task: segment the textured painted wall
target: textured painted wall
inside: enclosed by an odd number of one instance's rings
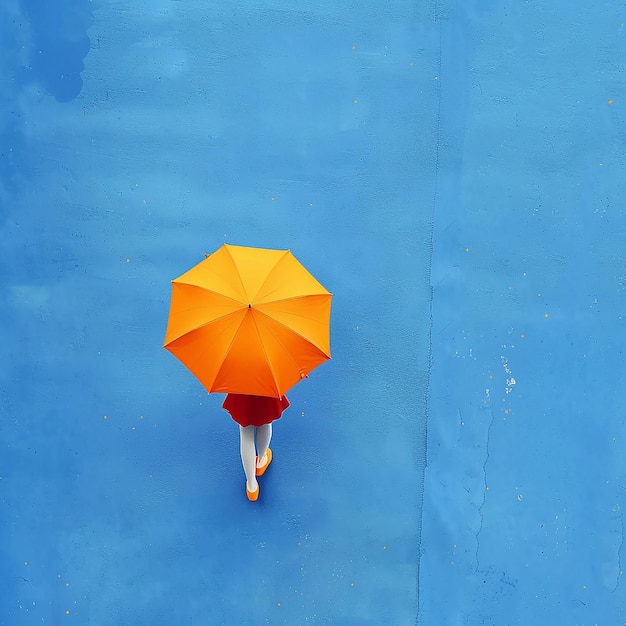
[[[446,2],[242,3],[73,1],[55,5],[7,0],[0,9],[0,263],[3,366],[0,370],[0,624],[416,624],[428,625],[626,624],[623,577],[624,417],[620,394],[624,343],[624,20],[623,8],[617,2]],[[293,406],[275,427],[274,462],[255,506],[246,500],[235,425],[185,369],[162,348],[171,280],[224,242],[289,248],[333,293],[332,359],[289,395]]]
[[[293,2],[75,2],[54,6],[12,1],[3,5],[2,175],[2,296],[3,344],[1,445],[1,623],[156,624],[402,624],[416,621],[430,306],[429,280],[436,145],[438,30],[432,8],[406,1],[305,4]],[[290,249],[334,295],[331,360],[289,395],[293,406],[275,427],[274,462],[255,506],[246,500],[235,425],[176,360],[162,349],[171,280],[224,242]]]
[[[435,215],[433,270],[433,361],[428,426],[428,464],[425,477],[419,625],[621,624],[626,622],[623,551],[626,468],[624,461],[624,410],[620,391],[623,374],[624,315],[625,79],[625,13],[620,2],[459,3],[442,24],[441,183]]]

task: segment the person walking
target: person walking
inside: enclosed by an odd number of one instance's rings
[[[272,451],[269,446],[272,435],[272,422],[280,418],[284,410],[291,406],[285,394],[281,398],[252,395],[228,393],[222,406],[239,426],[240,432],[240,451],[242,463],[246,479],[246,493],[249,501],[257,501],[259,494],[259,486],[257,478],[265,473],[272,460]]]

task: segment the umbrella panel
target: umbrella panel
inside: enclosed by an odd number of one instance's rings
[[[169,319],[164,343],[166,348],[170,342],[199,327],[223,317],[242,310],[242,304],[229,297],[197,286],[173,281],[172,286],[172,293]]]
[[[312,295],[330,295],[328,291],[304,268],[291,252],[287,251],[284,255],[276,264],[271,273],[268,274],[258,291],[255,293],[254,304],[258,304]]]
[[[208,391],[212,391],[212,386],[227,353],[246,314],[246,310],[241,310],[236,313],[218,319],[210,323],[199,327],[169,342],[165,347],[185,365],[198,379]]]
[[[264,314],[292,332],[305,338],[322,352],[330,357],[329,325],[331,301],[332,295],[311,295],[272,302],[257,305],[254,310]]]

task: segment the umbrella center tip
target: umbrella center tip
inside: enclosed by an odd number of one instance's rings
[[[251,303],[249,303],[248,306],[249,309],[253,308],[252,307]]]

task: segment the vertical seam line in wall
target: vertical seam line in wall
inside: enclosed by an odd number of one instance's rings
[[[418,521],[417,542],[418,546],[416,580],[416,593],[417,611],[415,625],[419,626],[420,620],[420,586],[422,543],[422,531],[424,496],[425,473],[428,456],[428,428],[430,384],[432,364],[433,299],[434,293],[432,282],[432,266],[434,243],[434,227],[438,196],[438,178],[440,147],[441,123],[441,74],[442,62],[443,18],[440,12],[439,2],[435,2],[433,19],[438,26],[438,44],[436,86],[436,114],[434,128],[434,170],[433,193],[431,208],[428,275],[429,293],[429,319],[427,365],[426,380],[423,402],[420,404],[425,408],[423,418],[418,424],[423,442],[423,454],[418,465],[421,469],[421,474],[419,478],[420,488],[417,492],[421,494],[418,504]]]

